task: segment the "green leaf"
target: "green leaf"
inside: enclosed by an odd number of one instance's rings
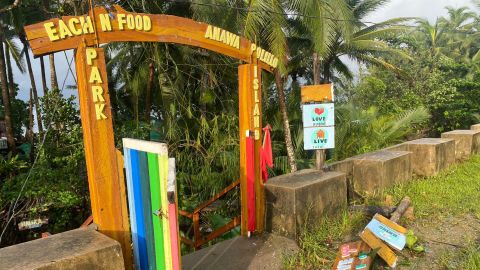
[[[425,252],[425,248],[421,245],[416,245],[412,250],[416,252],[421,253]]]
[[[409,249],[412,249],[416,243],[417,243],[418,239],[414,234],[415,233],[411,230],[409,230],[406,235],[406,244]]]

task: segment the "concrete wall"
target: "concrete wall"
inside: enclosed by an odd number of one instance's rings
[[[427,138],[406,142],[378,151],[349,158],[345,160],[326,165],[323,173],[312,170],[307,170],[270,179],[266,185],[267,217],[266,215],[267,231],[293,238],[297,237],[304,225],[310,223],[308,219],[318,220],[324,214],[333,212],[350,200],[364,194],[373,193],[396,184],[405,183],[413,179],[414,175],[424,177],[435,176],[455,163],[467,159],[472,155],[480,152],[480,125],[475,125],[469,130],[458,130],[442,134],[442,138]]]
[[[98,232],[88,229],[79,229],[53,235],[46,238],[36,240],[0,249],[0,269],[59,270],[82,270],[87,269],[110,270],[125,269],[121,247],[118,242]]]

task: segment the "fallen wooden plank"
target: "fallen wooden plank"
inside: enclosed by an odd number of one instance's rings
[[[396,267],[398,259],[397,255],[391,250],[389,246],[384,243],[378,238],[367,228],[360,234],[361,239],[369,246],[374,250],[378,250],[377,254],[392,268]]]

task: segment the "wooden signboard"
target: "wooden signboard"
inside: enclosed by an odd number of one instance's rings
[[[102,7],[97,7],[87,16],[68,16],[54,19],[24,27],[26,34],[34,55],[39,56],[50,53],[72,49],[76,49],[79,44],[84,41],[90,46],[113,42],[126,42],[130,41],[145,42],[167,42],[194,46],[203,48],[235,58],[248,63],[258,60],[261,68],[271,70],[277,67],[279,59],[272,54],[246,39],[218,27],[194,21],[190,19],[168,15],[133,13],[125,11],[119,5],[113,5],[114,12],[110,12]],[[255,60],[251,57],[255,54]]]
[[[95,222],[98,226],[100,231],[110,237],[120,242],[124,251],[130,250],[130,233],[122,163],[118,160],[117,150],[115,149],[110,99],[108,91],[108,83],[104,53],[103,49],[89,47],[81,43],[76,53],[76,66],[78,85],[80,109],[87,169],[89,184],[92,213]],[[123,252],[126,265],[131,265],[131,252]]]
[[[322,85],[317,85],[303,86],[301,89],[301,102],[303,103],[318,102],[332,102],[334,101],[334,97],[333,84],[324,84]]]

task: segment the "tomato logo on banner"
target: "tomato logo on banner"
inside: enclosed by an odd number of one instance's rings
[[[334,127],[312,127],[304,129],[304,136],[305,150],[331,149],[334,148]]]
[[[322,129],[318,129],[317,131],[312,133],[312,137],[311,138],[314,145],[319,147],[322,148],[327,144],[328,140],[328,136],[326,131]]]

